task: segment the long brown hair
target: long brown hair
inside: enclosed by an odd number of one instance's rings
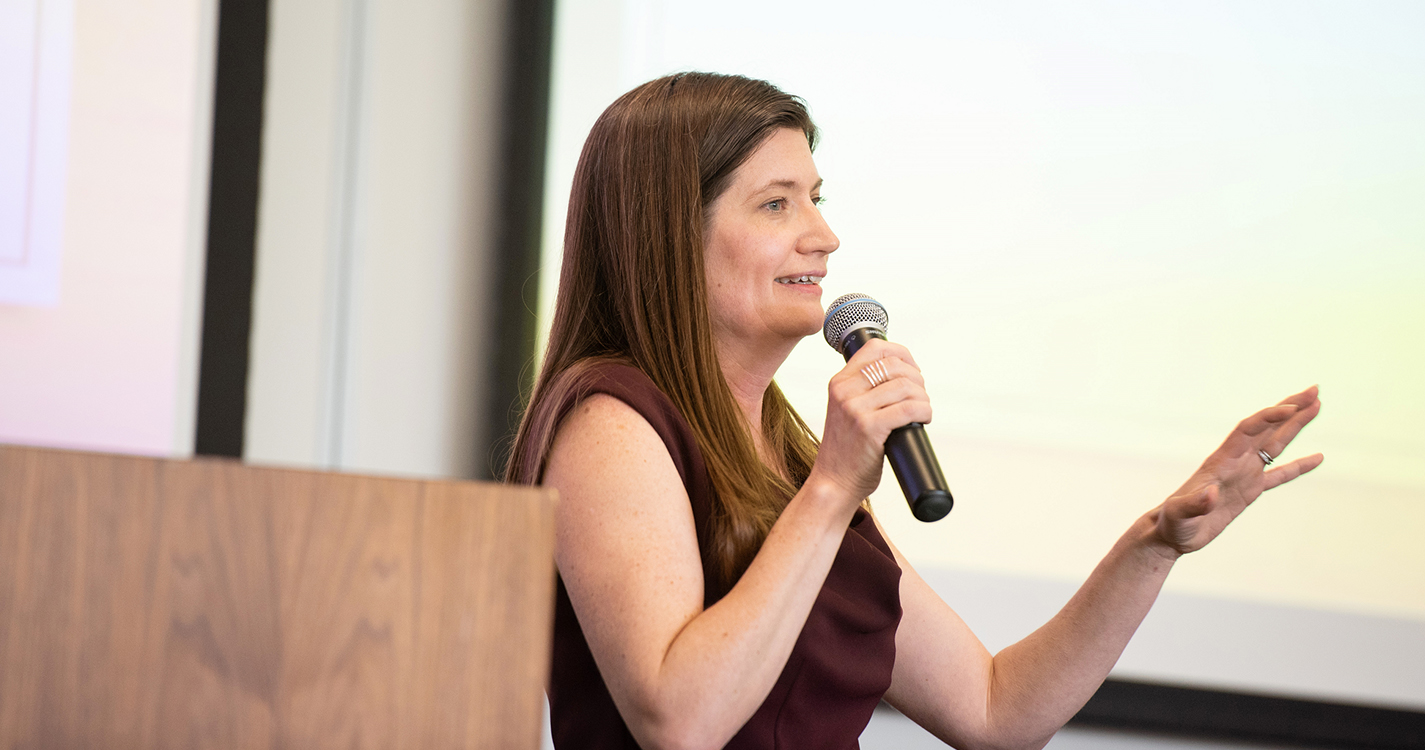
[[[560,417],[558,406],[587,392],[588,374],[599,360],[616,359],[638,367],[669,397],[692,427],[717,495],[702,545],[704,572],[713,598],[726,592],[747,568],[785,505],[808,476],[816,454],[816,439],[773,382],[764,394],[761,425],[775,468],[759,459],[749,428],[721,372],[710,323],[704,267],[704,220],[708,207],[727,187],[734,172],[771,134],[782,128],[800,129],[814,149],[818,135],[803,102],[764,81],[705,73],[683,73],[648,82],[620,97],[598,119],[584,145],[571,191],[556,309],[545,359],[515,440],[505,480],[529,485],[540,482]]]

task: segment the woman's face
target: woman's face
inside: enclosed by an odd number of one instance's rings
[[[822,217],[819,208],[821,183],[805,135],[799,129],[776,130],[735,172],[727,189],[711,204],[705,232],[705,266],[714,334],[721,344],[753,349],[793,345],[804,336],[818,332],[822,323],[821,282],[827,271],[827,258],[840,244]]]

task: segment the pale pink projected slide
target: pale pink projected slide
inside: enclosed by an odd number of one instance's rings
[[[66,162],[72,35],[72,0],[7,0],[0,4],[0,305],[54,306],[58,305]]]

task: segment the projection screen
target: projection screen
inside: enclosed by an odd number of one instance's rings
[[[994,650],[1029,632],[1057,609],[1130,523],[1173,491],[1242,417],[1316,382],[1325,408],[1286,456],[1323,451],[1327,462],[1309,478],[1267,494],[1206,550],[1183,559],[1115,673],[1116,677],[1425,710],[1425,437],[1425,393],[1419,388],[1425,315],[1425,7],[1409,3],[903,2],[889,9],[842,1],[792,7],[739,1],[599,0],[558,4],[541,299],[545,326],[552,306],[569,184],[583,138],[600,111],[622,92],[649,78],[680,70],[710,70],[765,78],[806,99],[823,135],[816,157],[828,200],[823,213],[842,241],[824,284],[823,302],[849,291],[870,293],[890,309],[892,338],[910,346],[924,369],[937,415],[928,428],[958,501],[948,519],[929,525],[913,520],[889,471],[872,500],[879,518],[915,566]],[[777,380],[810,425],[820,428],[826,383],[842,362],[820,339],[807,339],[783,367]]]

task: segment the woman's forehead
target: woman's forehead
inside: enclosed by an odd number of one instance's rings
[[[761,192],[768,189],[814,189],[822,183],[804,134],[799,130],[787,128],[779,130],[762,143],[737,170],[734,175],[734,185],[743,192]]]

